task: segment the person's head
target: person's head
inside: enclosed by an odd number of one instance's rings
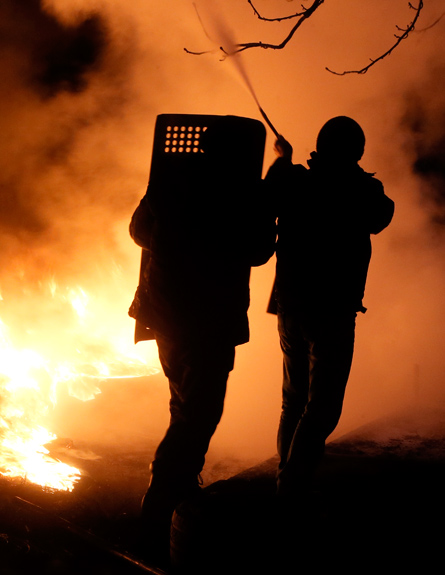
[[[359,124],[354,120],[346,116],[337,116],[327,121],[321,129],[318,135],[316,145],[316,150],[319,155],[324,158],[344,162],[358,162],[361,158],[364,152],[365,142],[365,136],[363,131]]]

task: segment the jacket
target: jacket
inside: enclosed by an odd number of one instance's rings
[[[263,265],[273,255],[276,231],[274,219],[265,202],[263,182],[235,180],[229,174],[219,173],[216,178],[215,166],[209,165],[207,169],[179,188],[169,189],[150,186],[133,215],[130,225],[130,236],[143,250],[140,283],[129,314],[150,329],[173,338],[211,338],[237,345],[247,342],[249,338],[248,310],[250,301],[249,285],[251,266]]]
[[[357,164],[341,167],[324,162],[314,153],[308,169],[301,165],[293,165],[290,160],[281,157],[271,166],[266,179],[276,198],[275,209],[278,220],[278,239],[276,249],[277,260],[275,294],[279,308],[286,311],[307,310],[337,310],[366,311],[362,304],[371,254],[371,234],[378,234],[390,224],[394,211],[394,202],[385,195],[382,183]]]

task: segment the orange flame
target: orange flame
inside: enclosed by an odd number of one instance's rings
[[[73,287],[63,290],[53,280],[46,285],[52,297],[71,307],[71,320],[62,322],[56,331],[55,341],[50,347],[46,346],[44,353],[27,347],[20,348],[12,343],[8,326],[0,319],[0,475],[5,477],[22,478],[35,484],[53,489],[71,491],[82,475],[79,470],[52,457],[45,446],[57,437],[41,424],[50,409],[57,404],[57,392],[60,385],[65,385],[69,395],[84,401],[92,399],[102,391],[99,386],[102,381],[112,378],[145,376],[157,372],[158,368],[150,367],[129,347],[133,337],[125,330],[113,329],[114,340],[109,333],[107,340],[104,333],[96,334],[94,326],[100,325],[100,305],[93,306],[92,297],[81,287]],[[35,341],[44,335],[37,333],[33,335]],[[66,341],[57,346],[57,339]]]

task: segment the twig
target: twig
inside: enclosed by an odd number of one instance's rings
[[[286,37],[281,43],[277,44],[266,43],[259,41],[258,42],[244,43],[237,44],[232,52],[228,53],[226,51],[226,55],[230,55],[244,51],[253,48],[257,48],[279,50],[283,49],[287,45],[303,22],[312,16],[315,11],[324,3],[324,0],[314,0],[310,7],[306,8],[302,6],[303,11],[284,18],[269,19],[268,21],[279,21],[298,17],[299,18]],[[254,7],[251,0],[248,0],[249,4],[251,5],[258,17],[260,17],[258,12]],[[261,19],[266,20],[262,16]]]
[[[417,20],[423,7],[423,0],[419,0],[419,3],[416,9],[409,1],[409,8],[415,10],[416,14],[410,24],[406,28],[402,28],[396,25],[397,30],[404,33],[400,35],[395,34],[396,42],[384,53],[375,59],[370,59],[370,63],[366,66],[358,70],[349,70],[341,72],[336,72],[326,66],[326,70],[333,74],[341,76],[349,74],[364,74],[378,62],[389,56],[402,41],[407,38],[410,33],[414,31]]]
[[[293,19],[302,15],[303,15],[306,10],[306,9],[302,4],[302,12],[298,12],[294,14],[282,17],[267,18],[262,16],[253,4],[252,0],[247,0],[249,5],[251,6],[255,14],[260,20],[270,22],[281,22],[281,21]]]
[[[314,0],[311,6],[307,8],[303,7],[303,11],[289,16],[280,18],[268,19],[261,17],[253,5],[252,0],[248,0],[255,13],[260,19],[270,21],[279,21],[298,17],[299,19],[292,28],[287,36],[281,43],[277,44],[265,43],[260,41],[256,42],[244,43],[236,44],[233,50],[229,51],[222,47],[220,49],[225,56],[230,56],[252,48],[258,48],[279,50],[284,48],[292,38],[304,21],[311,17],[316,10],[324,3],[324,0]],[[213,51],[196,52],[183,48],[188,53],[194,55],[202,55],[208,53],[215,52]]]
[[[299,18],[283,41],[277,44],[262,42],[263,41],[240,43],[235,45],[233,49],[229,51],[222,45],[219,49],[223,55],[222,59],[253,48],[280,50],[286,46],[303,23],[314,14],[314,13],[324,2],[324,0],[314,0],[308,8],[302,5],[302,11],[285,17],[267,18],[261,15],[254,5],[252,0],[247,0],[248,4],[252,7],[255,15],[261,20],[269,22],[280,22],[284,20]],[[415,10],[415,14],[413,19],[406,28],[396,27],[400,34],[395,34],[396,41],[388,50],[376,58],[370,60],[369,64],[358,70],[348,70],[341,72],[337,72],[327,67],[326,70],[335,75],[343,76],[349,74],[364,74],[378,62],[389,56],[399,45],[404,40],[414,31],[417,22],[424,5],[423,0],[419,0],[417,8],[411,2],[407,2],[410,9]],[[198,52],[189,50],[184,48],[187,53],[194,55],[201,55],[215,52],[216,50],[211,50]],[[430,27],[435,26],[445,14],[443,14]]]

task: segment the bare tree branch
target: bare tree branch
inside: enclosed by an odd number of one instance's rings
[[[254,6],[252,0],[248,0],[248,2],[259,19],[269,21],[278,21],[287,20],[295,18],[299,18],[285,39],[279,44],[264,43],[260,41],[256,42],[236,44],[232,50],[227,50],[224,46],[220,47],[221,52],[226,56],[230,56],[248,49],[254,48],[258,48],[279,50],[284,48],[304,21],[311,17],[316,10],[324,3],[324,0],[314,0],[312,4],[308,8],[302,7],[302,11],[289,16],[270,19],[265,18],[261,16]],[[213,51],[207,51],[199,52],[191,51],[186,48],[184,50],[188,53],[194,55],[201,55]]]
[[[419,0],[417,8],[412,5],[410,1],[408,4],[410,9],[415,10],[415,15],[413,19],[407,27],[403,28],[396,26],[397,30],[403,33],[399,35],[395,34],[396,42],[384,53],[375,59],[371,59],[368,65],[358,70],[350,70],[339,72],[334,71],[327,67],[326,70],[333,74],[342,76],[349,74],[364,74],[378,62],[389,56],[402,41],[407,38],[410,33],[414,31],[417,20],[423,7],[423,0]]]
[[[298,12],[294,14],[288,16],[280,17],[269,18],[263,17],[255,7],[252,0],[247,0],[248,3],[252,8],[255,14],[260,20],[270,22],[278,22],[286,20],[293,19],[302,15],[306,10],[306,9],[302,4],[302,12]]]
[[[324,0],[313,0],[311,5],[308,8],[301,4],[301,11],[282,17],[267,18],[261,15],[254,5],[252,0],[247,0],[255,14],[260,20],[270,22],[280,22],[286,20],[298,19],[290,31],[283,41],[277,44],[267,43],[261,41],[241,43],[237,44],[230,50],[223,46],[219,48],[224,58],[253,48],[257,48],[279,50],[283,49],[289,42],[303,23],[312,16],[315,12],[324,2]],[[333,74],[341,76],[348,74],[364,74],[378,62],[389,56],[399,45],[404,40],[414,31],[417,22],[424,5],[423,0],[418,0],[419,2],[416,8],[411,2],[408,2],[408,7],[416,12],[412,21],[404,28],[396,26],[396,28],[400,34],[395,34],[396,41],[388,50],[376,58],[370,60],[369,64],[358,70],[348,70],[341,72],[337,72],[327,67],[326,70]],[[186,53],[196,55],[200,55],[216,51],[214,50],[199,52],[191,51],[185,48]]]
[[[248,0],[248,2],[252,7],[255,13],[260,19],[268,21],[279,21],[297,18],[299,19],[294,25],[284,40],[278,44],[265,43],[260,41],[248,43],[241,43],[236,45],[234,50],[227,52],[223,50],[226,55],[231,55],[253,48],[271,49],[278,50],[282,49],[287,45],[303,22],[312,16],[315,11],[324,3],[324,0],[314,0],[312,4],[308,8],[302,7],[302,12],[298,12],[290,16],[267,19],[261,16],[253,5],[252,0]]]

